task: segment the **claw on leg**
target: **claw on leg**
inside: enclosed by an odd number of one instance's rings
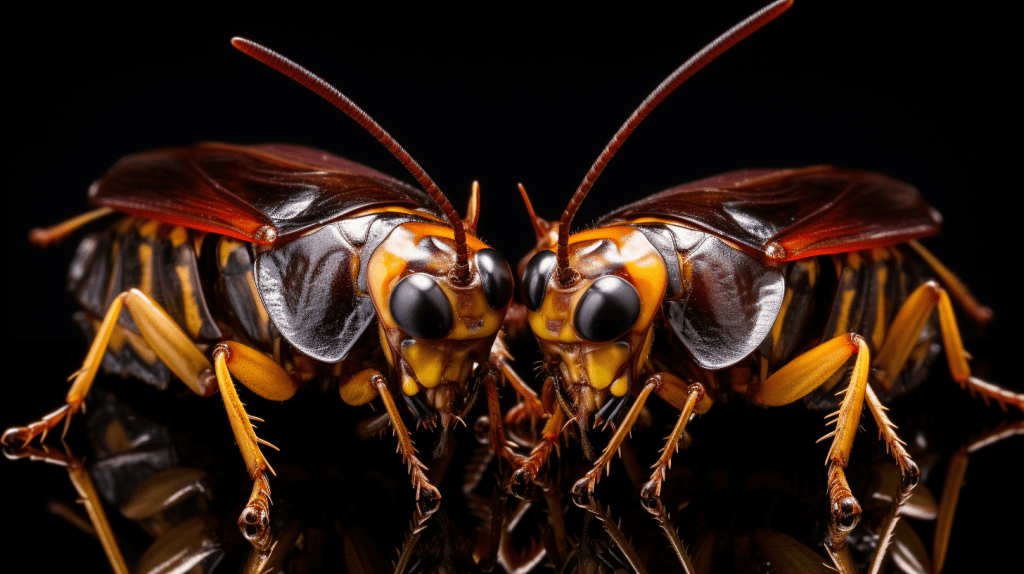
[[[859,523],[861,512],[861,506],[851,492],[845,476],[845,472],[840,464],[834,462],[829,466],[828,479],[828,491],[831,512],[835,526],[841,533],[848,533]]]
[[[40,436],[40,442],[44,441],[49,431],[56,426],[63,420],[70,421],[71,416],[79,408],[81,401],[71,404],[67,404],[39,420],[24,427],[13,427],[6,430],[0,438],[0,443],[4,446],[13,446],[23,447],[29,444],[36,436]],[[68,425],[65,424],[65,432]]]
[[[259,477],[254,483],[253,491],[247,504],[239,517],[238,524],[243,536],[258,550],[265,550],[271,541],[270,530],[270,515],[269,508],[271,504],[269,483],[265,475],[261,473]]]

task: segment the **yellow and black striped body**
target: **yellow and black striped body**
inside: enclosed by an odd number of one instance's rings
[[[90,340],[113,301],[119,294],[132,288],[137,288],[158,303],[196,343],[212,343],[220,340],[223,334],[211,310],[209,290],[204,284],[199,255],[207,238],[204,233],[151,220],[126,217],[118,220],[105,230],[90,234],[81,241],[69,270],[68,289],[82,309],[75,318]],[[171,373],[143,338],[128,313],[122,312],[102,364],[105,371],[138,378],[162,388],[166,388]]]
[[[388,365],[372,328],[350,353],[352,360],[327,365],[293,352],[272,321],[257,290],[253,266],[258,246],[238,239],[136,217],[121,217],[107,228],[87,235],[80,243],[69,270],[68,289],[82,310],[74,318],[90,340],[116,295],[133,288],[139,289],[164,309],[204,353],[221,340],[236,341],[262,351],[304,382],[318,377],[335,383],[339,377],[373,365],[386,371]],[[139,332],[128,312],[122,312],[103,361],[103,371],[141,379],[160,388],[166,388],[171,374]],[[357,215],[338,224],[353,253],[366,248],[371,252],[393,226],[394,220],[417,220],[417,216],[379,212]]]
[[[781,309],[768,335],[749,358],[731,367],[717,371],[704,370],[690,361],[677,359],[687,356],[679,341],[666,329],[664,337],[656,337],[650,358],[653,369],[683,373],[705,384],[715,395],[716,401],[724,401],[734,394],[750,395],[769,376],[805,351],[844,333],[856,333],[864,338],[873,356],[877,355],[897,311],[915,288],[933,278],[927,265],[910,249],[903,244],[889,247],[801,259],[780,266],[785,280],[785,292]],[[927,323],[910,357],[891,390],[879,393],[883,400],[902,394],[920,383],[927,374],[928,368],[941,350],[937,318],[932,317]],[[834,395],[848,382],[850,368],[843,368],[803,400],[811,408],[834,409],[841,398]]]

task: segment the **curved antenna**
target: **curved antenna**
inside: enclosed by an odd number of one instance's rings
[[[582,201],[608,163],[631,133],[655,107],[681,84],[699,70],[736,44],[792,6],[793,0],[779,0],[750,16],[717,38],[680,66],[652,91],[615,134],[591,167],[570,200],[562,216],[559,224],[557,256],[559,281],[564,287],[572,284],[575,279],[575,273],[570,267],[568,257],[568,241],[571,222]]]
[[[398,142],[364,111],[342,93],[322,79],[303,67],[276,52],[245,38],[235,37],[230,41],[236,49],[281,73],[312,91],[345,113],[380,142],[414,177],[438,205],[453,228],[457,259],[453,278],[456,283],[465,283],[469,278],[468,254],[463,223],[451,203],[425,171],[402,147]]]

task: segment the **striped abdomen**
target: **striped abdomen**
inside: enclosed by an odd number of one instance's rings
[[[900,245],[795,261],[787,268],[785,301],[772,330],[758,350],[759,381],[807,349],[845,333],[857,333],[865,339],[874,358],[883,345],[892,320],[912,291],[930,278],[927,268],[910,249]],[[883,399],[906,392],[924,378],[931,363],[939,351],[937,322],[933,319],[928,322],[891,391],[879,394]],[[833,408],[837,401],[835,394],[848,377],[849,369],[843,369],[805,399],[810,407]]]
[[[228,336],[265,350],[272,349],[275,331],[255,290],[248,244],[237,240],[144,219],[124,217],[107,229],[88,235],[80,243],[69,270],[68,289],[82,309],[75,318],[90,340],[110,304],[117,295],[132,288],[139,289],[164,309],[192,340],[201,345],[216,342]],[[138,378],[162,388],[166,387],[171,374],[143,338],[127,312],[122,312],[102,365],[105,371]]]

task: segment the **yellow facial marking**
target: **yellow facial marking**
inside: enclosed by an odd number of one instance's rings
[[[612,394],[617,397],[622,397],[628,392],[629,388],[629,383],[628,378],[624,375],[615,381],[610,390]]]
[[[505,309],[491,310],[479,281],[478,273],[474,273],[474,280],[467,286],[452,285],[446,276],[454,261],[454,244],[447,244],[440,248],[449,250],[449,254],[437,257],[438,244],[429,245],[429,237],[436,237],[453,240],[453,231],[449,228],[433,224],[410,222],[397,227],[373,254],[368,263],[367,279],[369,290],[381,323],[390,330],[399,328],[390,313],[389,297],[398,282],[410,274],[419,272],[428,274],[435,280],[448,299],[454,314],[452,331],[445,336],[445,340],[469,340],[493,336],[500,328],[504,317]],[[488,247],[474,237],[467,235],[467,246],[471,249],[471,265],[475,266],[472,253]],[[430,249],[423,247],[426,242]]]
[[[445,353],[443,349],[439,349],[427,342],[408,339],[402,343],[402,355],[412,368],[422,386],[429,389],[437,386],[441,383],[445,365]]]
[[[628,359],[630,352],[629,343],[619,342],[610,345],[604,346],[587,354],[585,358],[586,367],[590,385],[598,389],[603,389],[609,386],[621,370],[623,365]]]
[[[407,374],[402,372],[402,389],[405,394],[409,396],[415,396],[419,391],[419,386],[414,379]]]
[[[535,335],[544,340],[565,343],[582,342],[571,326],[576,306],[594,280],[608,273],[610,269],[623,276],[637,289],[641,303],[641,311],[634,330],[646,330],[657,313],[667,287],[667,269],[660,254],[642,233],[630,227],[617,226],[586,230],[570,237],[570,265],[582,276],[581,280],[568,288],[563,288],[555,281],[549,282],[541,308],[528,314],[528,321]]]

